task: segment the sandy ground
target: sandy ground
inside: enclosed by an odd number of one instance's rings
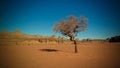
[[[32,45],[0,45],[0,68],[120,68],[120,43],[116,43],[100,42],[89,42],[85,43],[80,43],[78,46],[78,48],[79,52],[75,54],[74,51],[74,45],[66,44],[54,45],[50,44]],[[49,49],[54,49],[53,51],[49,51]]]

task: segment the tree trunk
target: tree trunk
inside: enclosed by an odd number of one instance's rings
[[[76,40],[74,40],[75,49],[75,53],[77,53],[78,52],[77,47]]]

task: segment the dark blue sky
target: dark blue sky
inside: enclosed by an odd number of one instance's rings
[[[38,34],[48,36],[53,35],[54,33],[52,30],[53,27],[55,22],[59,22],[62,18],[64,18],[69,15],[74,15],[78,17],[81,15],[83,15],[89,19],[88,26],[88,30],[84,32],[80,32],[77,36],[81,39],[86,38],[99,38],[101,39],[117,35],[120,35],[120,4],[119,0],[0,0],[0,31],[6,30],[12,32],[16,30],[20,30],[24,33],[31,34]]]

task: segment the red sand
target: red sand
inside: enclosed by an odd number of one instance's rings
[[[32,45],[0,45],[0,68],[120,68],[120,43],[112,43],[104,42],[106,43],[96,42],[91,42],[87,43],[82,43],[78,45],[78,50],[79,52],[75,54],[74,51],[74,45],[65,44],[55,45],[50,44]],[[42,51],[42,49],[50,49],[59,50],[57,51],[52,51],[54,52],[46,51]]]

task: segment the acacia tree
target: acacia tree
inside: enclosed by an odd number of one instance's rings
[[[75,47],[75,53],[79,52],[77,51],[77,47],[76,40],[75,39],[78,33],[87,29],[87,25],[88,19],[83,16],[80,16],[80,18],[78,18],[74,16],[69,16],[68,15],[67,20],[61,20],[60,23],[56,23],[53,29],[54,31],[60,33],[65,36],[69,37],[72,42],[73,40]]]

